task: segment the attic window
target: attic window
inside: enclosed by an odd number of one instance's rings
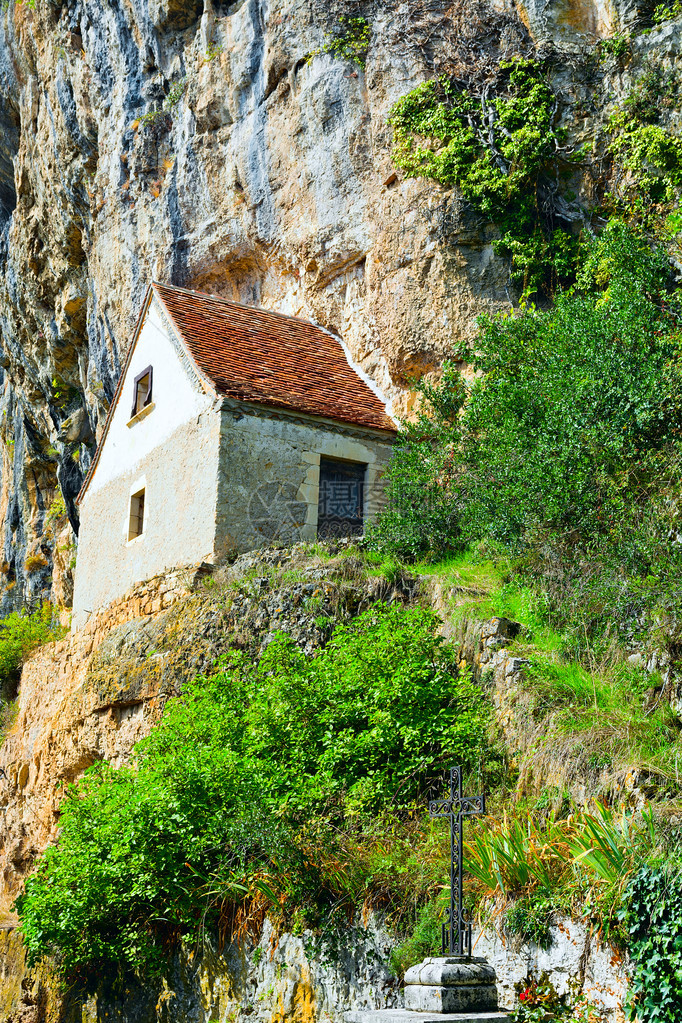
[[[146,407],[151,403],[152,397],[152,366],[149,366],[134,378],[134,396],[131,417],[135,417]]]
[[[128,542],[142,535],[144,530],[145,508],[145,490],[143,489],[131,496],[128,538]]]

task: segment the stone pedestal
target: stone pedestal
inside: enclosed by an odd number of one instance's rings
[[[427,959],[406,971],[404,993],[406,1010],[423,1013],[484,1013],[495,1012],[498,1007],[494,968],[481,958],[445,957]]]
[[[402,1009],[378,1009],[372,1010],[347,1011],[344,1015],[345,1023],[503,1023],[509,1018],[509,1014],[504,1011],[486,1012],[472,1012],[448,1014],[444,1013],[418,1013]]]

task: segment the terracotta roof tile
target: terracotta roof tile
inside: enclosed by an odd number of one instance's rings
[[[348,363],[343,347],[333,335],[307,321],[253,307],[245,306],[206,294],[154,283],[154,290],[199,367],[213,382],[220,393],[235,398],[394,432],[396,428],[381,400]]]

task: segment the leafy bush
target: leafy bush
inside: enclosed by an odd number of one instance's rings
[[[614,136],[612,150],[625,169],[633,173],[639,190],[644,189],[647,195],[658,201],[674,201],[677,189],[682,185],[682,141],[661,125],[641,122],[624,112],[619,112],[611,118],[609,127]]]
[[[511,1017],[511,1023],[548,1023],[555,1020],[570,1018],[572,1014],[565,997],[560,997],[545,975],[538,979],[531,977],[517,986],[518,1003]]]
[[[353,17],[345,16],[340,19],[337,33],[329,37],[324,46],[309,55],[309,60],[322,53],[329,53],[339,58],[351,61],[364,68],[370,40],[370,25],[364,17]]]
[[[665,3],[658,4],[654,11],[653,20],[656,25],[660,24],[668,20],[679,17],[682,13],[682,4],[681,0],[673,0],[673,3],[669,5]]]
[[[625,99],[609,118],[607,130],[611,137],[610,148],[616,170],[611,190],[604,197],[602,215],[622,214],[655,237],[665,239],[677,213],[682,186],[682,146],[666,115],[666,109],[679,108],[680,78],[678,70],[655,55],[649,55],[642,63],[640,72]],[[662,14],[661,20],[675,16],[674,9],[660,5],[655,15]]]
[[[504,926],[507,931],[519,937],[525,942],[532,942],[545,950],[550,949],[552,938],[550,927],[553,915],[558,907],[551,898],[541,893],[534,892],[521,897],[510,904],[507,908],[504,915]]]
[[[62,638],[65,634],[53,607],[47,602],[34,612],[13,612],[0,621],[0,694],[4,700],[12,700],[16,694],[16,689],[22,664],[28,655],[38,646]]]
[[[644,1023],[677,1023],[682,1014],[682,872],[676,863],[663,866],[643,865],[630,882],[625,894],[623,914],[629,937],[628,945],[633,964],[629,996],[629,1018]]]
[[[248,753],[272,768],[272,775],[261,774],[260,785],[276,801],[284,797],[290,807],[322,806],[331,799],[342,799],[346,811],[375,809],[389,800],[397,809],[408,806],[418,793],[439,782],[444,764],[453,759],[475,767],[486,743],[486,722],[481,710],[479,690],[467,674],[457,674],[453,653],[435,634],[437,619],[433,612],[417,609],[366,613],[358,622],[337,628],[323,655],[309,660],[291,641],[272,643],[261,662],[257,689],[252,693],[248,719],[251,741]]]
[[[213,677],[194,681],[180,699],[171,700],[158,727],[138,746],[138,767],[95,766],[63,803],[59,844],[48,849],[16,902],[30,961],[54,953],[69,976],[114,966],[148,971],[161,968],[165,953],[179,934],[194,934],[199,924],[227,922],[245,897],[301,910],[368,896],[362,885],[375,883],[389,900],[391,887],[373,837],[373,854],[355,852],[350,863],[344,829],[359,830],[355,845],[363,845],[363,820],[376,837],[376,814],[404,812],[442,781],[443,767],[456,760],[472,768],[486,750],[487,711],[481,695],[467,674],[458,674],[453,654],[436,632],[439,620],[428,610],[376,606],[335,631],[326,649],[309,660],[285,636],[272,641],[258,667],[235,653]]]
[[[552,533],[555,543],[606,541],[611,557],[635,570],[647,571],[657,543],[670,551],[669,533],[677,505],[669,497],[674,486],[678,440],[682,432],[682,375],[679,356],[679,315],[666,258],[622,225],[614,222],[588,246],[578,288],[559,296],[554,307],[544,312],[530,307],[520,314],[484,319],[473,362],[481,374],[468,384],[450,366],[438,387],[422,385],[423,407],[419,421],[405,428],[389,472],[389,508],[369,541],[373,546],[406,556],[455,550],[467,541],[487,538],[513,551],[523,551]]]
[[[493,244],[502,253],[511,256],[512,278],[527,295],[572,274],[576,250],[575,239],[564,229],[554,229],[551,213],[545,221],[540,211],[556,210],[556,185],[549,186],[549,171],[555,179],[558,163],[569,159],[561,131],[555,127],[556,100],[538,62],[519,58],[501,62],[496,82],[483,98],[444,78],[424,82],[394,104],[389,120],[394,132],[393,161],[410,176],[429,177],[446,186],[457,186],[471,206],[501,228],[502,238]],[[565,223],[581,215],[563,199],[559,218]]]

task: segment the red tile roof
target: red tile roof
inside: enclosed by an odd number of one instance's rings
[[[154,283],[153,289],[198,366],[209,377],[220,393],[233,398],[300,412],[382,430],[396,432],[396,426],[387,413],[385,405],[349,364],[342,346],[334,336],[311,322],[253,307],[245,306],[202,293]]]

